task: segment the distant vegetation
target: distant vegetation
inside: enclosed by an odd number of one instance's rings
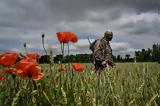
[[[140,62],[153,62],[160,61],[159,58],[160,60],[160,44],[153,44],[152,48],[144,49],[138,50],[140,51],[135,51],[135,57],[131,57],[130,54],[126,54],[125,57],[120,56],[122,55],[113,56],[113,60],[116,62],[131,62],[135,61]],[[73,62],[89,63],[91,62],[90,59],[90,54],[78,54],[74,55],[68,55],[64,56],[63,61],[64,63]],[[46,59],[50,57],[46,55],[43,55],[39,60],[40,63],[48,63],[49,61],[49,59]],[[62,59],[62,55],[55,55],[57,56],[53,57],[54,62],[57,63]]]
[[[142,62],[152,62],[159,61],[160,59],[160,44],[155,44],[151,47],[153,48],[143,49],[140,51],[135,51],[135,56],[137,61]]]

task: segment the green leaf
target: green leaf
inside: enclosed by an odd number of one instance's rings
[[[34,95],[38,93],[38,90],[33,90],[31,93],[31,95]]]
[[[46,98],[51,105],[52,105],[52,102],[51,101],[45,92],[43,90],[43,93]]]
[[[158,97],[158,94],[155,94],[146,105],[146,106],[150,106],[153,101]]]
[[[16,94],[17,95],[13,98],[12,105],[10,106],[14,106],[17,105],[18,100],[21,92],[23,90],[19,90]]]

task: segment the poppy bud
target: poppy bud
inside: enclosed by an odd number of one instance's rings
[[[42,38],[46,37],[45,36],[44,32],[42,35]]]
[[[26,48],[26,43],[23,44],[24,48]]]

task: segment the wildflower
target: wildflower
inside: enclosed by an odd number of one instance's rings
[[[23,58],[28,59],[29,58],[35,60],[41,57],[40,56],[40,55],[36,53],[32,53],[34,54],[25,54],[24,53]]]
[[[15,64],[16,61],[18,57],[18,54],[16,53],[4,53],[6,54],[2,54],[0,57],[0,64],[4,65],[2,66],[7,66]]]
[[[63,43],[67,43],[71,40],[69,39],[71,38],[67,37],[66,32],[57,32],[57,37],[59,41],[59,42]]]
[[[41,35],[42,39],[42,45],[44,50],[47,56],[47,50],[45,48],[44,44],[44,40],[45,34],[44,33]]]
[[[60,72],[64,72],[67,71],[67,70],[64,64],[61,64],[59,70]]]
[[[4,70],[2,71],[6,74],[13,74],[11,73],[16,72],[16,69],[15,68],[11,68],[11,69]]]
[[[0,74],[0,80],[3,80],[4,78],[4,76]]]
[[[71,42],[76,43],[78,40],[77,36],[72,33],[71,33],[70,37],[71,35]]]
[[[75,71],[79,72],[83,72],[84,70],[84,66],[82,64],[78,63],[72,63],[72,66]]]
[[[68,43],[69,41],[74,42],[74,43],[78,41],[78,39],[76,35],[72,32],[57,32],[57,36],[58,40],[62,43]]]
[[[23,78],[28,76],[29,77],[33,79],[34,80],[39,80],[43,77],[44,77],[45,74],[41,72],[41,68],[38,66],[35,65],[37,64],[34,60],[30,59],[24,59],[20,61],[16,64],[17,73],[19,76]]]
[[[18,69],[24,70],[24,71],[28,69],[30,66],[35,65],[38,63],[31,59],[24,59],[20,61],[16,64],[15,68]]]
[[[27,71],[28,71],[28,75],[30,78],[31,76],[33,80],[39,80],[45,76],[45,74],[41,72],[41,68],[38,66],[33,65],[29,67]]]

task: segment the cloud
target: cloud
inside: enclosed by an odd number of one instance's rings
[[[134,52],[139,50],[141,49],[136,49],[133,47],[127,42],[113,42],[112,44],[111,42],[111,47],[114,55],[122,55],[120,56],[125,57],[126,54],[130,54],[131,57],[134,57]]]
[[[153,43],[159,43],[160,28],[159,24],[160,24],[159,12],[160,2],[159,0],[120,0],[59,0],[1,0],[0,3],[0,52],[9,51],[23,51],[23,43],[27,43],[29,47],[29,52],[35,51],[43,53],[43,50],[41,42],[41,37],[42,33],[45,33],[45,48],[52,48],[54,53],[57,54],[61,53],[60,45],[56,37],[56,32],[61,31],[71,31],[75,33],[79,38],[79,42],[75,44],[70,44],[71,53],[90,53],[90,50],[88,48],[88,42],[87,38],[89,37],[94,40],[102,38],[104,33],[108,29],[112,29],[114,36],[113,40],[110,45],[113,45],[113,51],[116,51],[116,54],[134,53],[134,50],[151,47]]]
[[[114,51],[126,51],[129,47],[130,49],[130,45],[128,43],[124,42],[115,42],[114,44],[114,41],[111,45]]]
[[[90,45],[88,41],[88,39],[79,39],[77,43],[69,43],[69,49],[71,54],[82,54],[91,53],[91,50],[89,50],[89,45]],[[65,49],[66,55],[68,51],[68,48],[66,44]],[[95,39],[90,39],[92,41]]]

